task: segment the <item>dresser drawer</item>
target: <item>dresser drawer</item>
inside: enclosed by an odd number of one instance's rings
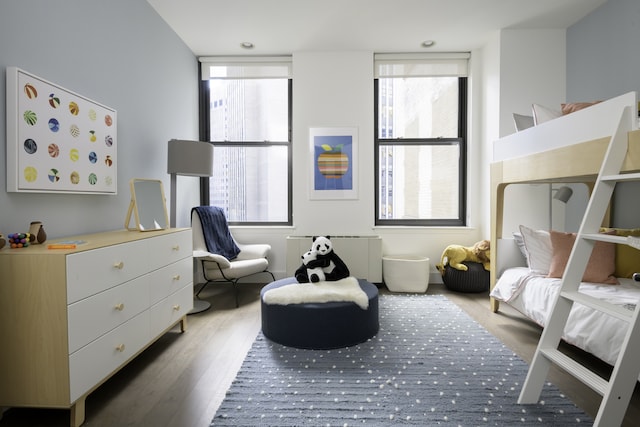
[[[150,305],[155,304],[193,281],[193,262],[191,257],[189,257],[162,268],[156,270],[149,274],[150,292]]]
[[[149,271],[149,254],[151,243],[145,239],[72,254],[66,256],[67,272],[67,302],[71,303],[98,293],[111,287],[139,276]]]
[[[150,327],[152,339],[166,330],[172,324],[176,322],[183,316],[187,314],[193,307],[193,285],[190,283],[171,295],[162,301],[150,308]]]
[[[156,237],[152,239],[152,247],[149,260],[151,270],[159,268],[185,258],[191,257],[193,252],[192,241],[192,234],[191,229]]]
[[[70,354],[140,313],[149,307],[149,276],[145,275],[69,305],[68,310],[69,354]]]
[[[146,345],[148,344],[150,339],[149,326],[149,312],[145,311],[86,346],[70,355],[69,360],[70,384],[70,403],[75,401],[123,364]]]

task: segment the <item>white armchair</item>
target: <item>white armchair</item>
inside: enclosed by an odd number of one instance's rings
[[[232,283],[235,291],[236,308],[239,304],[237,284],[240,279],[257,274],[265,273],[270,275],[272,280],[276,280],[274,276],[268,269],[269,263],[267,257],[271,249],[269,244],[242,244],[235,241],[228,227],[224,214],[220,208],[204,206],[192,209],[191,218],[193,241],[193,256],[198,262],[198,270],[206,281],[196,292],[196,298],[207,285],[215,282]],[[215,248],[223,246],[234,245],[239,251],[235,257],[215,252],[226,252]],[[206,233],[204,227],[216,227],[215,233]],[[213,225],[208,219],[202,219],[201,214],[203,218],[210,217],[216,218]]]

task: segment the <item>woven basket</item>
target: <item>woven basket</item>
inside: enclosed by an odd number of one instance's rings
[[[484,292],[489,290],[490,279],[490,275],[489,271],[485,270],[482,264],[473,262],[463,262],[468,268],[467,272],[455,269],[447,265],[445,268],[445,273],[443,277],[443,282],[448,289],[459,292],[474,293]]]

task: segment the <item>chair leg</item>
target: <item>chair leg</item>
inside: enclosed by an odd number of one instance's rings
[[[206,283],[203,283],[199,290],[195,293],[195,297],[199,297],[199,295],[209,282],[208,280],[206,281],[204,282]]]
[[[236,308],[240,307],[239,306],[239,298],[238,293],[237,281],[234,281],[233,284],[234,291],[235,297]]]
[[[240,307],[239,306],[239,293],[237,284],[240,279],[231,279],[226,277],[219,264],[217,264],[220,273],[224,281],[232,283],[234,289],[236,308]],[[215,280],[209,280],[206,275],[205,262],[206,261],[202,260],[202,272],[204,277],[206,281],[200,289],[196,294],[196,298],[207,284]],[[275,281],[275,277],[273,273],[268,270],[264,270],[264,271],[260,273],[268,273],[271,277],[273,282]],[[256,274],[261,274],[259,273],[253,273]]]

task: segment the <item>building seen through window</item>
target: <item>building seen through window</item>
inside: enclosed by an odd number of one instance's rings
[[[290,183],[289,160],[290,152],[289,129],[290,125],[289,82],[288,78],[277,78],[257,79],[213,79],[209,80],[210,118],[210,139],[214,144],[214,175],[209,180],[209,204],[222,207],[231,223],[288,223],[290,219]]]

